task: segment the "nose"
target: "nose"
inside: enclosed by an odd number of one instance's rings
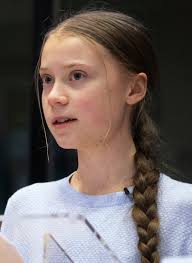
[[[48,95],[48,102],[51,106],[60,105],[64,105],[68,104],[69,100],[69,95],[67,93],[65,85],[63,83],[55,82]]]

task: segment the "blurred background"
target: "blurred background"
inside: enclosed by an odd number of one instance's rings
[[[50,162],[47,161],[46,150],[34,85],[34,72],[43,36],[60,15],[69,10],[77,10],[89,7],[103,7],[121,11],[133,16],[145,24],[151,31],[160,67],[160,88],[153,101],[154,111],[153,115],[160,129],[163,140],[162,154],[173,172],[171,176],[179,180],[192,183],[192,96],[192,76],[191,72],[192,50],[192,20],[191,16],[192,4],[190,0],[180,1],[174,0],[158,0],[154,1],[132,0],[91,1],[79,0],[9,0],[1,1],[0,16],[1,39],[0,44],[1,77],[0,108],[0,214],[3,213],[8,198],[18,189],[32,183],[58,179],[67,175],[75,169],[77,165],[76,151],[62,150],[52,141],[50,145]]]

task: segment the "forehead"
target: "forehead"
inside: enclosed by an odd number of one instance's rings
[[[60,35],[54,34],[49,36],[43,47],[41,57],[41,67],[48,68],[53,65],[66,64],[76,64],[81,63],[85,64],[88,63],[88,64],[100,67],[102,66],[107,67],[115,67],[117,71],[121,68],[120,64],[110,53],[110,52],[101,45],[92,40],[86,38],[82,36],[73,35],[69,33]]]
[[[107,55],[108,52],[101,46],[82,37],[67,34],[62,36],[53,35],[48,38],[42,50],[41,61],[41,63],[44,62],[48,63],[49,62],[56,60],[59,62],[61,60],[67,62],[73,59],[74,60],[85,60],[89,62],[96,63]]]

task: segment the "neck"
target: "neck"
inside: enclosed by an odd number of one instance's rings
[[[132,178],[135,172],[134,156],[135,152],[135,146],[132,139],[130,137],[126,144],[113,141],[113,144],[108,145],[89,151],[82,151],[78,150],[78,168],[71,180],[71,184],[77,191],[85,193],[94,195],[105,194],[114,192],[123,191],[124,188],[132,185]]]

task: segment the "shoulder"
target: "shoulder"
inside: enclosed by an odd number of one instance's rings
[[[67,178],[65,178],[57,181],[41,183],[36,183],[22,188],[17,191],[9,198],[6,209],[13,209],[17,211],[17,214],[34,213],[45,212],[42,210],[48,211],[46,210],[56,202],[60,202],[62,198],[62,187]]]
[[[191,202],[192,205],[192,184],[186,183],[179,181],[176,180],[164,174],[162,174],[160,175],[159,188],[159,198],[162,199],[166,199],[167,201],[171,199],[173,203],[174,202],[181,202],[186,203]]]
[[[172,222],[177,219],[180,220],[184,218],[185,218],[185,221],[191,218],[192,212],[192,184],[181,182],[174,179],[164,174],[161,174],[159,184],[158,202],[159,208],[160,216],[168,219],[172,219]]]
[[[14,193],[9,199],[6,207],[1,228],[1,232],[10,240],[12,240],[13,231],[15,223],[21,217],[25,215],[36,214],[49,214],[58,213],[59,211],[64,212],[65,209],[63,204],[64,202],[63,193],[65,190],[65,186],[68,177],[57,181],[42,183],[37,183],[23,188]]]
[[[181,182],[174,179],[166,175],[161,174],[159,183],[158,204],[158,210],[160,221],[160,225],[161,250],[163,255],[179,255],[181,250],[183,255],[191,254],[191,240],[192,226],[191,222],[192,210],[192,184]]]

